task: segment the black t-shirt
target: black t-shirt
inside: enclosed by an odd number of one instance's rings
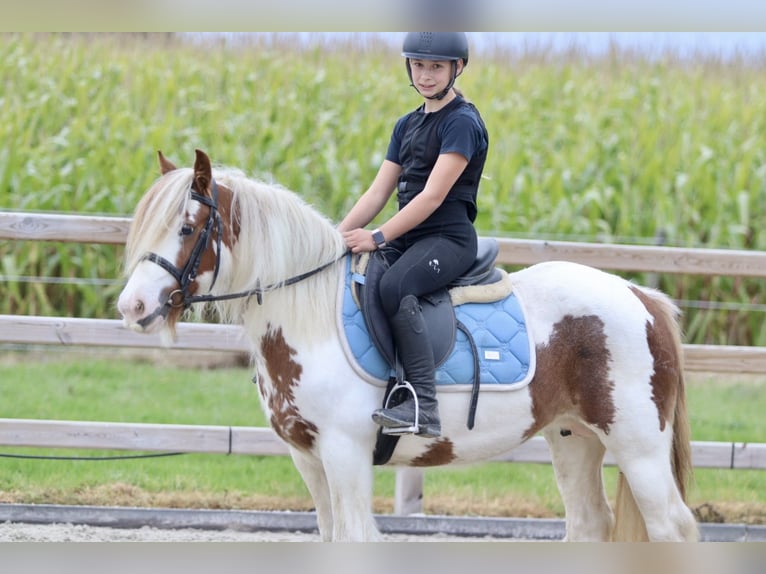
[[[488,149],[488,133],[477,109],[463,98],[459,96],[437,112],[426,113],[423,106],[403,116],[396,122],[385,158],[402,166],[399,200],[401,207],[409,201],[413,195],[422,190],[440,154],[458,152],[468,160],[468,164],[445,199],[445,203],[459,201],[465,204],[466,214],[471,222],[476,218],[476,196]],[[455,209],[448,209],[449,213],[454,217]]]

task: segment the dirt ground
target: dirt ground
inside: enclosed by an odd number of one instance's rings
[[[161,529],[146,527],[135,529],[124,529],[67,524],[58,524],[42,525],[5,522],[0,525],[0,542],[320,542],[318,534],[298,532],[274,532],[268,531],[250,532],[185,529]],[[488,541],[501,539],[468,537],[464,538],[445,535],[425,535],[385,534],[384,541],[396,542],[409,541],[427,542]]]

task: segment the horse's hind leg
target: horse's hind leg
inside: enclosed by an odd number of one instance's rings
[[[604,490],[602,472],[602,465],[605,449],[596,435],[584,427],[578,427],[574,433],[563,436],[560,426],[546,428],[543,434],[551,450],[553,466],[559,490],[565,507],[566,519],[566,541],[606,541],[610,539],[614,518]],[[564,430],[572,433],[571,427]]]
[[[302,477],[314,502],[316,509],[318,527],[322,541],[330,541],[332,537],[333,525],[332,507],[329,488],[322,462],[316,457],[291,448],[291,456],[295,465]]]

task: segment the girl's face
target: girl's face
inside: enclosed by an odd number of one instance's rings
[[[413,84],[421,95],[425,97],[432,96],[443,90],[450,83],[452,68],[452,62],[448,60],[438,61],[432,60],[410,59],[410,64]],[[462,66],[462,62],[458,60],[458,73],[460,73]]]

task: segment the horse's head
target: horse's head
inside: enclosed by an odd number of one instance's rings
[[[215,284],[219,269],[221,253],[228,245],[219,211],[230,207],[231,193],[213,179],[210,160],[204,152],[197,150],[194,169],[178,169],[159,152],[159,161],[162,175],[139,202],[130,229],[126,247],[125,266],[129,279],[119,298],[118,307],[127,327],[140,332],[155,332],[165,328],[172,334],[179,317],[190,304],[189,298],[198,292],[209,291]]]

